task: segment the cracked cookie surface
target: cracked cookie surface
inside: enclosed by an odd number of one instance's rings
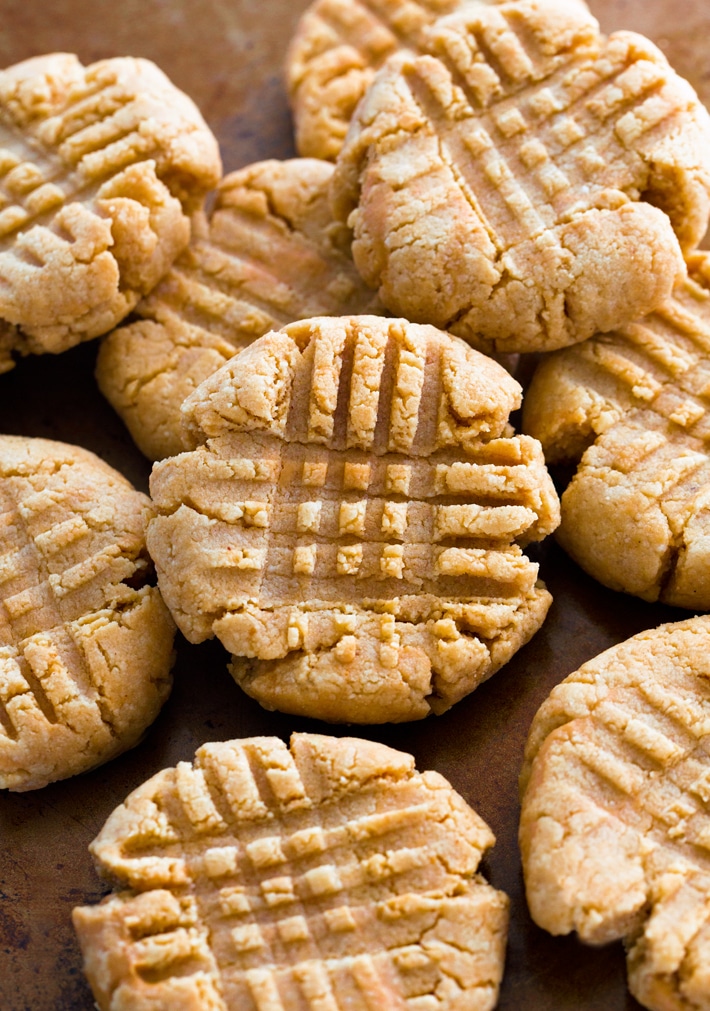
[[[135,307],[141,321],[119,328],[101,342],[96,373],[100,389],[125,422],[139,448],[152,460],[173,455],[181,450],[180,408],[184,398],[239,350],[267,332],[295,320],[313,316],[385,312],[374,292],[360,279],[349,252],[349,236],[345,227],[334,221],[327,202],[332,166],[314,159],[259,162],[225,177],[217,188],[211,212],[195,214],[190,244],[151,294]]]
[[[371,82],[376,71],[390,55],[402,48],[418,51],[424,30],[439,17],[457,10],[463,0],[320,0],[316,0],[301,17],[286,54],[286,79],[294,120],[296,146],[301,155],[330,160],[334,160],[341,148],[355,107]]]
[[[528,903],[535,923],[556,935],[576,931],[582,940],[599,945],[623,937],[626,948],[629,987],[638,1001],[654,1011],[699,1011],[710,1006],[710,986],[707,970],[710,959],[710,688],[710,617],[702,616],[641,633],[595,657],[555,687],[534,718],[527,743],[521,780],[522,800],[520,842]]]
[[[561,498],[562,521],[556,536],[565,549],[587,572],[610,588],[689,609],[710,610],[710,458],[710,254],[696,253],[689,260],[689,276],[654,313],[618,331],[597,336],[580,345],[555,352],[540,363],[526,395],[523,410],[523,429],[541,441],[548,462],[576,466],[576,471]]]
[[[359,1010],[372,1009],[490,1011],[495,1005],[504,962],[508,901],[476,872],[482,855],[495,841],[490,829],[437,772],[417,772],[412,756],[365,740],[294,733],[289,748],[277,738],[254,738],[202,745],[193,762],[182,762],[153,776],[116,809],[90,847],[99,869],[121,888],[98,905],[76,908],[74,922],[84,954],[84,966],[100,1009],[172,1011],[178,1007],[214,1011]]]
[[[85,339],[107,332],[132,310],[138,300],[156,284],[189,241],[189,215],[222,174],[218,145],[194,104],[149,60],[129,58],[108,59],[84,67],[74,55],[58,53],[34,58],[0,70],[0,318],[17,329],[0,342],[0,372],[12,366],[14,354],[58,353]]]
[[[354,111],[376,72],[392,54],[402,49],[419,53],[425,41],[426,29],[438,19],[469,3],[480,4],[491,0],[315,0],[300,19],[286,55],[286,80],[294,121],[296,147],[301,155],[334,161],[341,149]],[[568,5],[588,9],[584,0],[567,0]]]
[[[159,514],[149,525],[148,542],[164,597],[181,631],[194,643],[215,635],[235,655],[231,673],[242,687],[266,707],[338,722],[379,722],[415,719],[445,710],[501,667],[540,627],[551,599],[521,545],[541,539],[558,525],[559,504],[536,440],[512,434],[507,418],[520,399],[520,386],[499,365],[444,332],[398,320],[362,316],[305,320],[260,338],[205,381],[183,405],[187,442],[195,449],[154,465],[150,491]]]
[[[678,77],[653,43],[629,31],[603,37],[594,18],[578,6],[525,0],[491,6],[470,4],[429,27],[424,54],[396,54],[380,69],[355,113],[332,180],[335,215],[354,229],[353,254],[357,267],[391,312],[452,331],[488,353],[552,350],[624,324],[654,309],[670,294],[674,281],[685,272],[681,250],[692,251],[705,232],[710,204],[710,119],[689,84]]]
[[[0,787],[19,791],[33,789],[97,766],[135,744],[157,715],[170,690],[174,625],[157,589],[147,584],[150,566],[145,547],[145,529],[152,511],[150,501],[112,468],[87,450],[47,440],[0,436],[0,528],[3,534],[0,561]]]

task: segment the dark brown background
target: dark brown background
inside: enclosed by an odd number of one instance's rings
[[[630,1011],[640,1006],[626,994],[623,947],[585,948],[571,938],[551,938],[531,923],[525,907],[517,846],[517,777],[529,721],[551,687],[585,660],[634,633],[686,615],[607,591],[582,574],[551,541],[538,550],[542,573],[555,598],[548,620],[533,641],[500,673],[444,716],[413,724],[381,728],[339,728],[265,712],[236,688],[226,669],[226,654],[218,643],[191,646],[179,639],[175,690],[141,746],[97,771],[32,793],[0,795],[0,1011],[91,1011],[93,1005],[69,918],[73,905],[97,901],[106,890],[94,872],[87,847],[115,806],[150,774],[191,756],[203,741],[272,733],[287,739],[292,730],[368,736],[415,754],[419,768],[440,770],[491,825],[499,841],[483,866],[492,883],[511,895],[511,923],[506,972],[498,1006],[506,1011]],[[290,119],[280,75],[285,45],[306,0],[85,0],[0,0],[0,66],[55,49],[76,52],[84,63],[115,54],[150,57],[197,102],[221,144],[226,172],[265,157],[293,156]],[[60,439],[93,449],[146,491],[149,467],[93,384],[94,343],[57,357],[28,360],[0,379],[0,431]],[[605,29],[630,28],[649,34],[710,103],[710,10],[705,0],[590,0]]]

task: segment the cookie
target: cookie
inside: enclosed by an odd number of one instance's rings
[[[374,3],[361,0],[315,0],[300,18],[286,55],[286,82],[294,120],[296,148],[301,155],[333,161],[340,151],[354,110],[375,74],[389,56],[403,48],[419,51],[424,30],[439,17],[450,13],[462,5],[462,0],[378,0]]]
[[[341,150],[353,112],[377,71],[390,56],[402,49],[419,53],[424,42],[426,29],[437,19],[453,12],[468,3],[482,3],[490,0],[375,0],[315,0],[300,18],[286,55],[286,81],[294,122],[296,147],[301,155],[334,161]],[[583,0],[567,0],[569,5],[588,9]]]
[[[10,346],[2,339],[0,372],[11,366],[13,354],[56,353],[113,328],[161,278],[189,240],[189,216],[222,174],[217,143],[192,101],[175,87],[155,65],[144,59],[111,58],[84,67],[74,55],[59,53],[32,58],[0,72],[0,318],[19,329]]]
[[[136,491],[124,477],[93,454],[81,448],[42,439],[2,436],[0,445],[0,787],[17,791],[34,789],[97,766],[136,744],[158,713],[170,690],[174,625],[157,589],[149,583],[152,568],[145,547],[145,528],[152,511],[148,497]]]
[[[594,18],[576,5],[520,0],[494,5],[468,5],[428,29],[425,54],[398,53],[377,74],[355,113],[333,177],[334,214],[353,228],[353,256],[361,274],[391,312],[456,333],[487,353],[547,351],[626,324],[658,307],[685,271],[681,250],[692,251],[705,233],[710,205],[710,118],[689,84],[675,74],[660,51],[645,38],[626,31],[603,37]]]
[[[502,666],[541,626],[551,599],[520,545],[545,537],[558,524],[558,501],[536,441],[512,434],[507,418],[520,399],[520,386],[498,365],[444,332],[398,320],[361,316],[300,321],[259,339],[203,383],[183,406],[190,451],[154,465],[150,491],[159,514],[149,525],[148,543],[164,597],[180,629],[192,643],[216,635],[235,658],[231,672],[243,689],[266,707],[336,722],[374,723],[415,719],[444,711]]]
[[[540,362],[524,399],[523,429],[541,441],[548,462],[575,466],[577,470],[562,496],[562,521],[556,536],[569,554],[592,576],[613,589],[695,610],[710,610],[710,458],[710,254],[698,253],[689,259],[690,278],[677,286],[671,299],[641,321],[548,356]]]
[[[495,841],[490,829],[438,772],[417,773],[412,756],[366,740],[294,733],[289,748],[279,739],[263,737],[202,745],[192,763],[184,761],[151,777],[114,811],[90,847],[100,871],[121,888],[95,906],[77,907],[73,915],[88,976],[99,1008],[203,1009],[213,1011],[326,1011],[391,1008],[487,1011],[495,1006],[503,969],[508,901],[476,872],[482,855]]]
[[[521,784],[523,789],[520,842],[528,903],[535,923],[555,935],[576,931],[582,940],[598,945],[622,937],[626,945],[629,989],[641,1004],[656,1011],[693,1011],[710,1006],[710,813],[710,617],[702,616],[641,633],[595,657],[555,687],[534,718],[526,748]]]
[[[307,316],[385,312],[375,294],[361,280],[350,258],[348,231],[332,219],[328,202],[328,188],[333,166],[313,159],[259,162],[227,176],[218,186],[211,214],[197,213],[190,244],[155,290],[135,308],[141,320],[116,330],[101,343],[96,372],[99,387],[126,424],[137,445],[150,459],[159,459],[181,451],[180,408],[183,400],[205,379],[243,347],[270,330]]]

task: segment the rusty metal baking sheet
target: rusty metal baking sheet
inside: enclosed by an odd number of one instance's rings
[[[511,919],[506,968],[498,1007],[504,1011],[629,1011],[640,1006],[627,994],[622,944],[593,949],[568,938],[551,938],[532,923],[525,907],[517,841],[518,801],[517,780],[525,738],[532,716],[553,685],[599,651],[640,631],[687,614],[610,592],[583,574],[551,540],[536,551],[543,575],[555,599],[544,628],[500,673],[443,716],[412,724],[369,728],[335,727],[264,711],[237,688],[226,669],[227,654],[217,642],[194,647],[179,639],[175,689],[159,718],[136,749],[93,772],[27,794],[0,794],[0,1011],[89,1011],[94,1007],[70,921],[73,905],[98,901],[108,888],[96,875],[86,846],[127,793],[161,768],[189,758],[206,741],[269,733],[286,739],[293,730],[366,736],[414,754],[419,768],[441,771],[493,828],[498,842],[484,862],[484,874],[511,897]],[[0,0],[0,62],[4,66],[47,51],[76,52],[84,64],[113,55],[148,56],[196,101],[221,143],[225,173],[262,158],[293,156],[292,127],[282,82],[283,57],[289,36],[307,0],[38,0]],[[145,491],[150,468],[96,388],[93,376],[95,341],[60,356],[25,360],[0,380],[0,431],[74,442],[95,451]],[[706,103],[710,100],[710,7],[705,0],[591,0],[591,7],[607,31],[623,27],[644,32],[660,44],[678,70],[690,79]]]

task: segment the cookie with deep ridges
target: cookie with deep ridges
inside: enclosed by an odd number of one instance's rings
[[[504,369],[455,338],[433,328],[377,317],[321,318],[294,323],[253,343],[202,384],[183,406],[189,451],[154,465],[150,491],[159,514],[149,525],[148,542],[165,599],[183,633],[193,643],[216,635],[235,657],[231,672],[241,686],[267,707],[337,722],[407,721],[445,710],[501,667],[543,622],[551,599],[520,545],[543,538],[558,524],[558,501],[536,440],[513,435],[507,418],[520,399],[520,387]]]
[[[710,610],[709,498],[710,492],[710,421],[708,396],[710,365],[710,255],[698,252],[689,259],[690,276],[656,312],[618,331],[597,336],[576,347],[560,350],[540,361],[523,404],[523,429],[541,441],[548,462],[576,466],[576,472],[562,495],[562,520],[557,536],[564,548],[586,571],[612,589],[690,609]]]
[[[534,921],[555,935],[576,931],[581,939],[596,945],[623,938],[626,945],[629,987],[638,1001],[653,1011],[697,1011],[710,1005],[710,983],[707,972],[710,956],[710,759],[710,617],[702,616],[641,633],[593,658],[555,687],[534,718],[527,743],[521,780],[522,794],[520,841],[528,902]]]
[[[74,55],[57,53],[29,59],[0,72],[0,318],[18,328],[8,349],[2,340],[0,372],[11,366],[14,354],[56,353],[110,330],[154,287],[190,239],[189,217],[222,174],[217,142],[194,104],[150,60],[129,58],[111,58],[84,67]]]
[[[34,789],[94,767],[135,745],[158,713],[170,690],[174,625],[156,587],[150,585],[152,567],[145,548],[145,529],[152,510],[148,497],[136,491],[124,477],[93,454],[81,448],[47,440],[2,436],[0,445],[0,787],[18,791]]]
[[[217,188],[212,211],[194,216],[191,243],[151,294],[137,305],[135,312],[143,319],[119,328],[102,341],[97,361],[97,379],[101,390],[124,421],[140,449],[151,459],[160,459],[181,451],[180,408],[185,397],[238,351],[268,331],[295,320],[318,315],[342,315],[385,312],[374,292],[361,281],[350,255],[348,230],[333,220],[327,197],[333,166],[311,158],[258,162],[224,178]]]
[[[286,82],[294,120],[296,148],[301,155],[334,161],[341,149],[355,108],[378,70],[391,55],[401,49],[418,52],[424,43],[426,29],[436,20],[469,3],[483,3],[491,0],[315,0],[300,18],[286,55]],[[588,9],[583,0],[568,0],[569,4]]]
[[[461,6],[461,0],[321,0],[316,0],[300,18],[286,56],[286,81],[294,119],[296,146],[301,155],[334,161],[341,148],[354,110],[376,72],[389,56],[403,47],[417,51],[420,47],[423,31],[439,17],[452,12]]]
[[[493,6],[470,4],[428,28],[424,54],[398,53],[381,68],[358,107],[336,165],[332,191],[336,216],[354,229],[353,254],[357,267],[391,312],[455,332],[486,352],[552,350],[622,325],[658,307],[685,270],[681,250],[692,251],[705,233],[710,205],[710,118],[689,84],[676,75],[653,43],[629,31],[603,37],[594,18],[577,6],[522,0]]]
[[[120,888],[97,905],[75,908],[74,916],[87,974],[100,1009],[224,1011],[284,1011],[289,1008],[337,1011],[384,1008],[490,1011],[495,1005],[504,962],[508,899],[476,873],[482,855],[495,841],[490,829],[437,772],[416,772],[412,756],[366,740],[294,734],[289,748],[277,738],[255,738],[202,745],[192,762],[182,762],[153,776],[116,809],[90,847],[100,872]]]

